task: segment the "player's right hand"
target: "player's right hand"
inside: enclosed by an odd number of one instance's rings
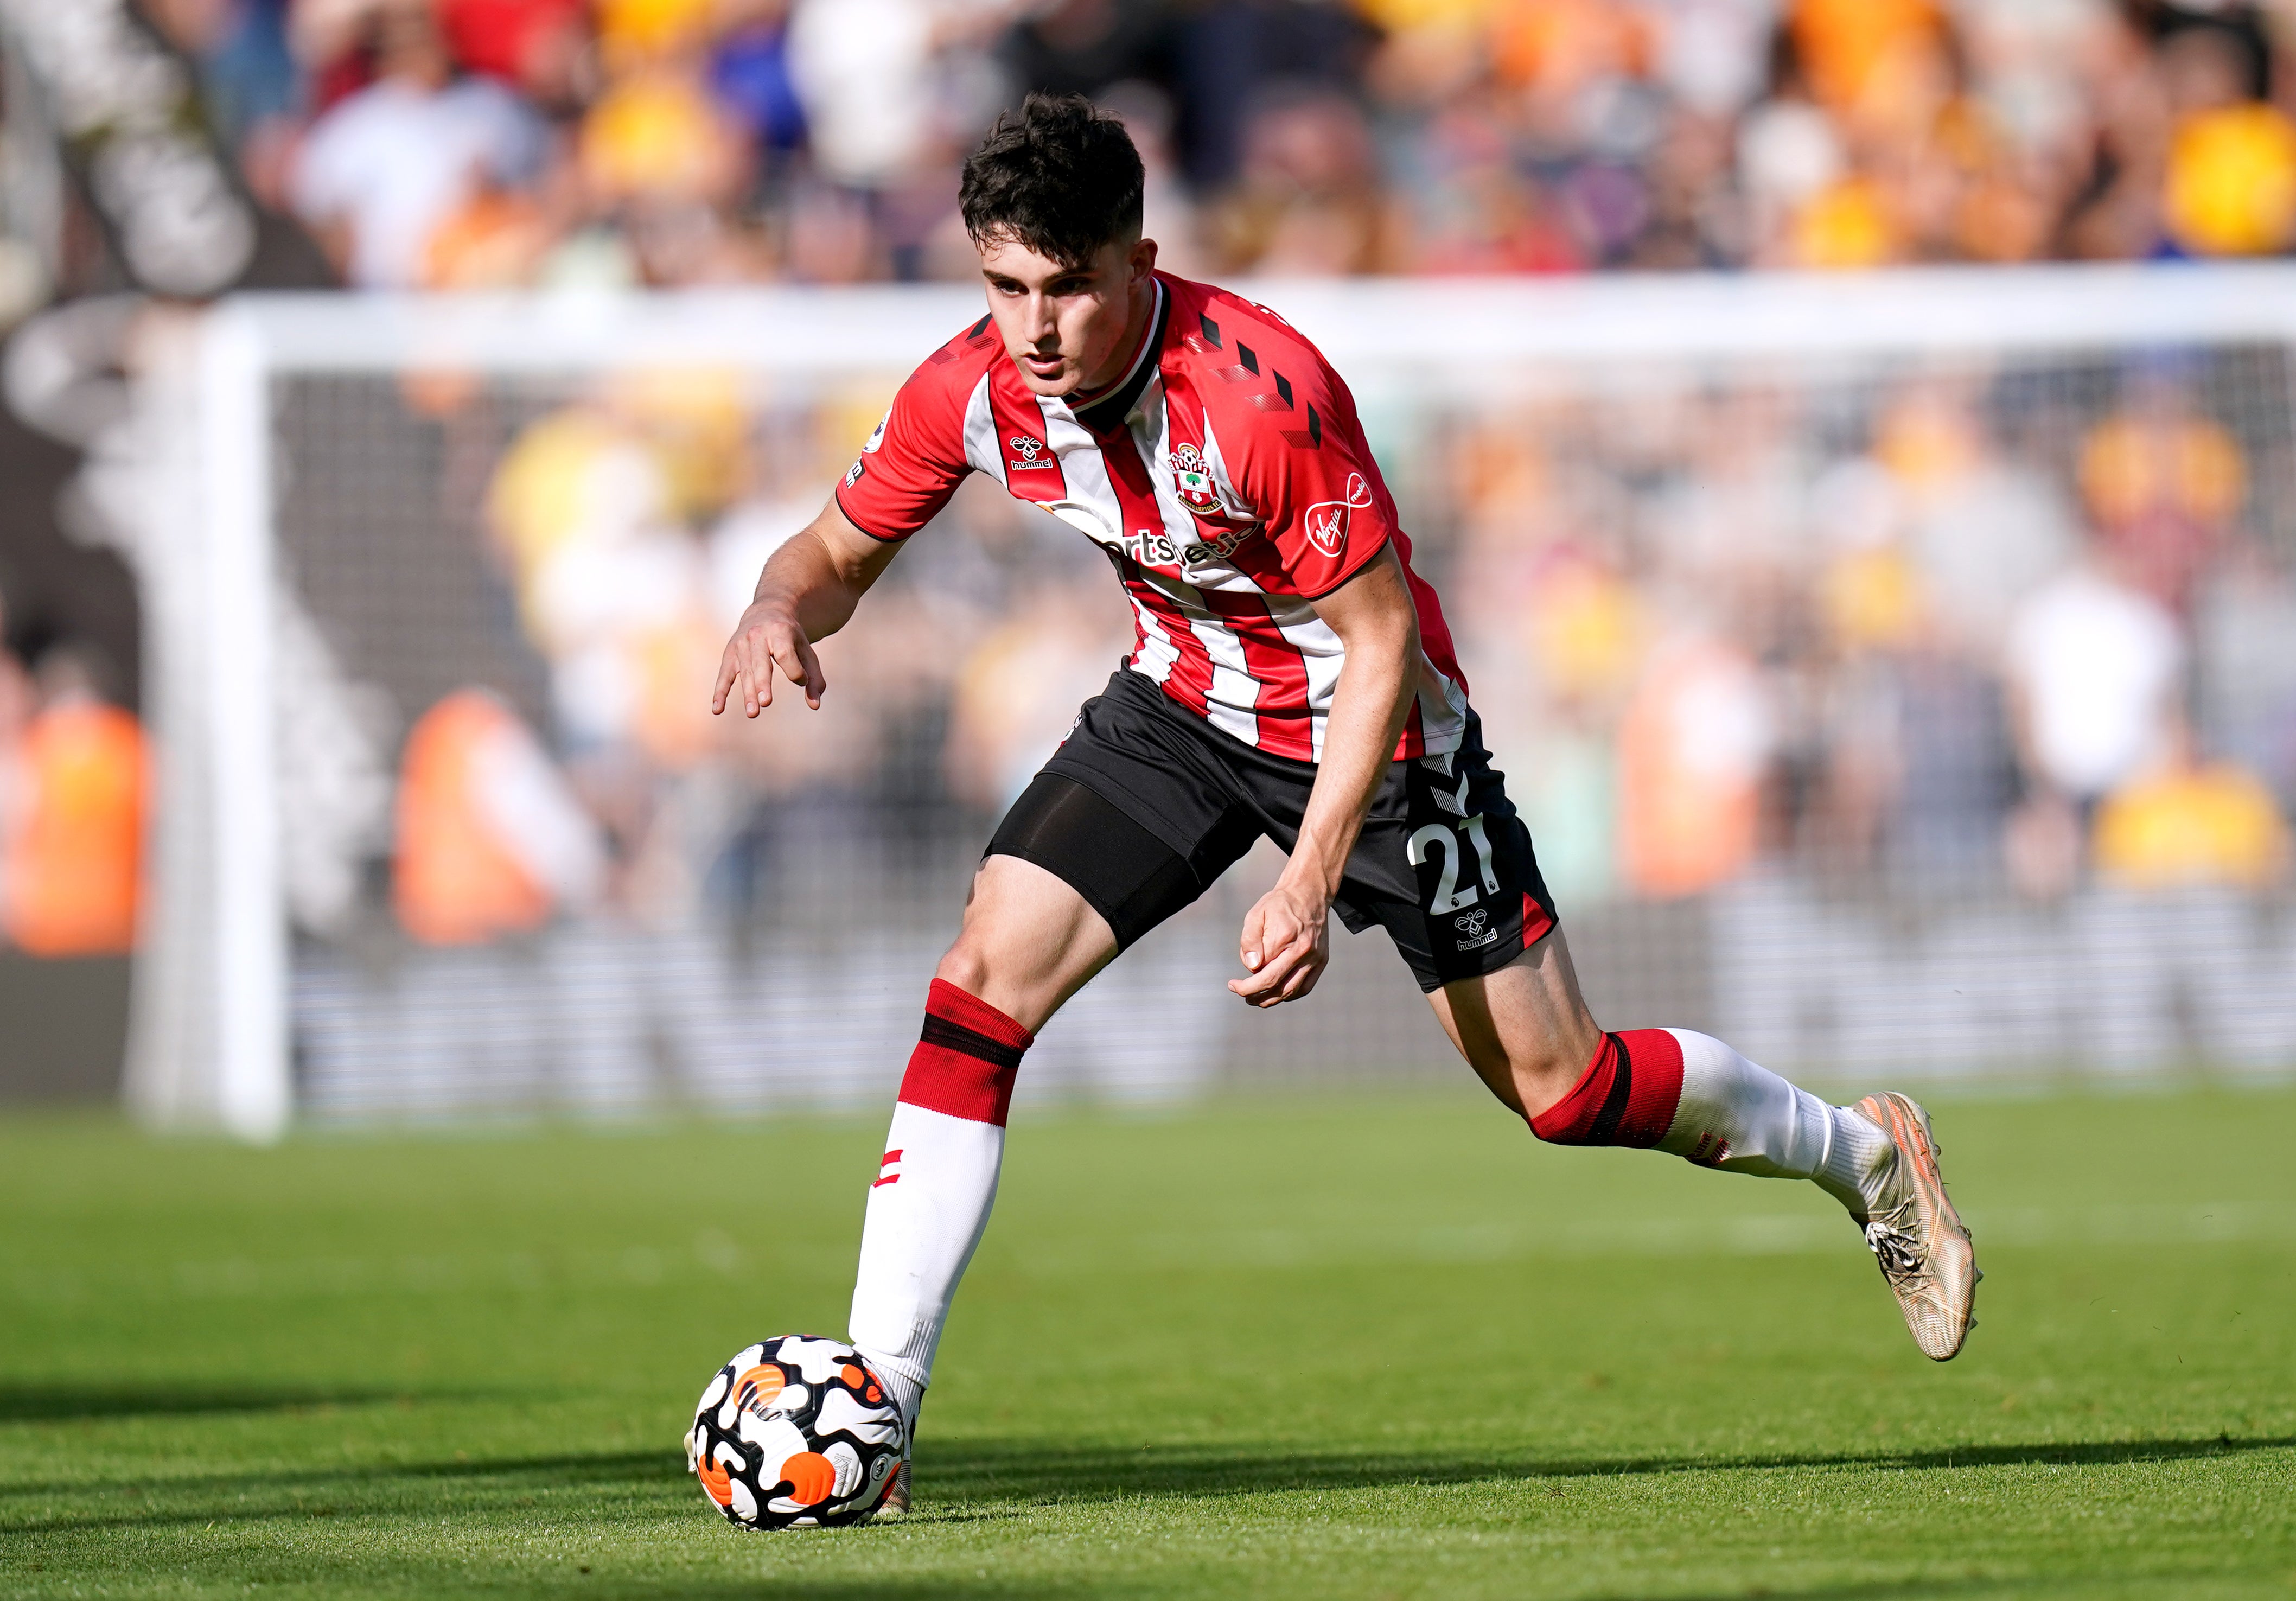
[[[1328,896],[1285,876],[1249,910],[1243,924],[1238,953],[1250,977],[1228,981],[1230,990],[1249,1004],[1262,1010],[1304,998],[1314,989],[1329,960]]]
[[[744,715],[754,719],[772,701],[775,669],[803,692],[809,707],[818,710],[826,685],[822,668],[808,635],[784,603],[758,600],[746,609],[723,653],[716,678],[712,704],[713,714],[723,714],[738,687]]]

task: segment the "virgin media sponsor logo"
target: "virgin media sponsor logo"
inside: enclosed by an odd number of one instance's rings
[[[1366,481],[1360,472],[1350,473],[1343,499],[1310,505],[1305,515],[1306,532],[1313,547],[1325,556],[1336,557],[1344,550],[1349,536],[1352,510],[1370,507],[1374,501]]]

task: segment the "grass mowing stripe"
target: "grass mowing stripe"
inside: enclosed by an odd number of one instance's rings
[[[1492,1223],[1373,1232],[1238,1229],[1216,1241],[1170,1234],[1142,1234],[1119,1264],[1084,1246],[1038,1253],[1037,1263],[1072,1271],[1130,1271],[1144,1264],[1302,1265],[1318,1262],[1421,1261],[1492,1262],[1543,1256],[1628,1256],[1839,1254],[1845,1234],[1840,1217],[1751,1212],[1726,1218],[1647,1219],[1626,1224],[1579,1219],[1559,1226]],[[0,1300],[30,1302],[147,1297],[160,1299],[455,1294],[490,1290],[536,1291],[552,1284],[657,1285],[695,1267],[728,1278],[756,1268],[727,1236],[711,1229],[687,1252],[636,1248],[618,1253],[364,1259],[339,1257],[258,1262],[243,1258],[176,1260],[157,1278],[123,1284],[94,1272],[18,1274]],[[1964,1211],[1964,1219],[1989,1248],[2113,1244],[2131,1247],[2296,1239],[2296,1210],[2217,1202],[2178,1205]],[[842,1262],[842,1248],[825,1253]]]
[[[1644,1153],[1552,1151],[1467,1098],[1223,1106],[1151,1120],[1037,1117],[1016,1125],[998,1213],[948,1334],[919,1450],[920,1516],[852,1532],[744,1538],[718,1523],[683,1471],[675,1440],[698,1387],[729,1350],[765,1332],[841,1327],[875,1121],[299,1141],[268,1153],[144,1141],[109,1124],[19,1121],[0,1136],[0,1594],[859,1597],[2268,1596],[2296,1596],[2296,1179],[2286,1159],[2296,1096],[2270,1093],[1939,1104],[1950,1177],[1989,1268],[1970,1351],[1942,1368],[1915,1355],[1855,1233],[1814,1190],[1701,1172]]]

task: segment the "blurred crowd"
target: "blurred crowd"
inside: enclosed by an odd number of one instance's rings
[[[2296,605],[2274,519],[2289,467],[2277,368],[2239,357],[2157,353],[2121,364],[2001,370],[1963,366],[1816,388],[1759,381],[1555,403],[1480,423],[1457,446],[1456,619],[1496,749],[1510,753],[1550,881],[1563,896],[1695,894],[1772,866],[1915,904],[2013,887],[2049,900],[2092,882],[2129,890],[2275,885],[2290,866],[2286,811],[2296,800]]]
[[[703,911],[873,917],[977,850],[979,826],[1013,800],[1129,645],[1128,613],[1093,546],[979,479],[909,548],[829,650],[833,686],[817,714],[787,690],[758,722],[709,714],[705,686],[767,555],[813,517],[889,398],[881,377],[857,376],[824,389],[760,386],[744,374],[688,371],[618,374],[504,429],[499,396],[463,388],[435,418],[448,431],[497,441],[470,515],[524,650],[545,668],[542,703],[528,709],[480,685],[410,707],[388,853],[400,924],[432,942],[466,942],[539,926],[564,909],[603,909],[652,927],[682,927]],[[387,684],[406,662],[367,664]]]
[[[214,122],[256,196],[314,231],[348,282],[373,287],[850,281],[961,275],[972,269],[954,208],[956,165],[997,110],[1030,87],[1088,92],[1125,115],[1150,167],[1149,228],[1177,268],[1214,274],[1479,273],[2276,254],[2296,241],[2295,7],[2237,0],[144,0],[146,12],[198,65]]]

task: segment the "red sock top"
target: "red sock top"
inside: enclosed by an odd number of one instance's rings
[[[1021,1055],[1033,1042],[1034,1034],[992,1006],[949,983],[936,978],[931,985],[922,1032],[905,1073],[899,1100],[966,1121],[1004,1125]]]
[[[1535,1135],[1552,1143],[1648,1147],[1658,1144],[1671,1126],[1680,1098],[1684,1068],[1680,1042],[1666,1030],[1640,1030],[1605,1035],[1595,1056],[1572,1089],[1554,1105],[1529,1121]]]
[[[929,987],[927,1014],[939,1016],[1013,1048],[1024,1051],[1033,1044],[1034,1037],[1030,1031],[991,1005],[947,981],[935,978]]]

